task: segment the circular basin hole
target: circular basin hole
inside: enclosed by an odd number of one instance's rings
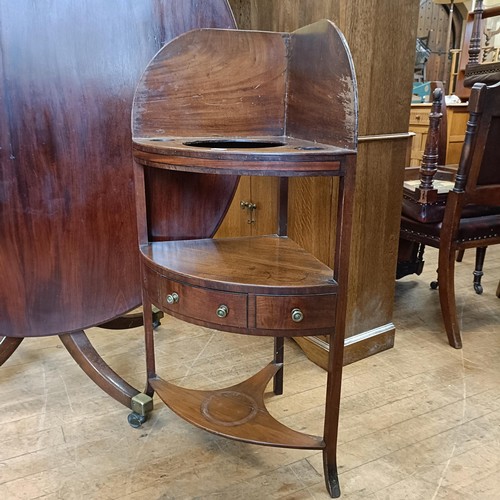
[[[209,148],[232,149],[245,149],[268,148],[284,146],[286,143],[279,141],[265,141],[249,140],[241,139],[243,140],[209,139],[207,140],[196,140],[183,143],[188,146]]]

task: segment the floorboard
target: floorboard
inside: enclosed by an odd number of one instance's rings
[[[471,284],[475,251],[467,251],[463,262],[457,264],[457,300],[463,339],[463,350],[449,348],[440,315],[438,292],[429,289],[429,282],[434,279],[437,255],[433,249],[427,249],[425,271],[420,277],[409,276],[396,283],[395,323],[397,328],[395,348],[345,367],[344,373],[339,451],[340,477],[343,499],[416,499],[500,499],[500,300],[495,295],[500,273],[500,248],[489,248],[486,256],[483,296],[476,295]],[[181,421],[155,397],[155,411],[141,429],[132,429],[127,422],[128,411],[97,388],[74,363],[57,338],[26,339],[0,371],[0,498],[9,500],[60,499],[130,500],[135,499],[256,499],[326,499],[320,452],[283,450],[234,442],[208,434]],[[165,317],[156,334],[158,373],[164,378],[189,387],[204,389],[232,385],[252,375],[270,360],[273,347],[270,339],[233,335],[195,327]],[[322,424],[325,372],[307,360],[294,341],[286,341],[285,395],[281,396],[265,395],[270,412],[286,424],[307,433],[321,433]],[[145,376],[142,329],[125,331],[89,330],[89,336],[108,363],[134,386],[143,387]]]

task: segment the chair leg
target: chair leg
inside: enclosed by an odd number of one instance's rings
[[[434,281],[430,282],[430,288],[434,290],[437,290],[439,286],[439,269],[436,269],[437,279]]]
[[[340,398],[342,378],[343,352],[342,346],[339,349],[339,343],[344,341],[344,335],[334,334],[330,335],[329,348],[329,355],[327,375],[326,400],[324,423],[324,435],[325,447],[323,451],[323,464],[325,481],[328,492],[332,498],[338,498],[341,494],[338,476],[337,461],[337,448]],[[343,332],[344,328],[337,328],[337,332]]]
[[[464,255],[465,250],[463,249],[462,249],[457,252],[456,261],[457,262],[462,262]]]
[[[500,280],[497,288],[496,295],[499,299],[500,297]]]
[[[483,289],[481,283],[481,279],[483,275],[483,268],[485,257],[487,247],[478,247],[476,250],[475,269],[473,273],[474,278],[473,283],[474,289],[477,294],[483,294]]]
[[[447,249],[440,248],[439,255],[438,275],[439,289],[439,295],[442,315],[450,346],[458,349],[462,347],[462,343],[458,321],[456,307],[454,280],[455,254]]]

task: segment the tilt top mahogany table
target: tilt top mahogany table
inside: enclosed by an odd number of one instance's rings
[[[130,114],[134,90],[147,63],[165,43],[190,29],[203,27],[234,28],[236,23],[226,0],[122,0],[113,2],[101,0],[42,2],[27,0],[0,0],[0,365],[6,361],[26,337],[58,335],[77,362],[100,387],[126,406],[132,406],[139,392],[119,377],[96,352],[83,330],[96,325],[103,325],[140,305],[141,295],[133,178],[133,162],[131,157]],[[224,193],[234,192],[237,178],[226,178],[218,188]],[[223,213],[227,207],[218,202],[216,209]],[[211,236],[202,231],[200,237]]]

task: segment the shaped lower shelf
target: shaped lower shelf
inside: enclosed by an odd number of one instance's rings
[[[207,431],[229,438],[250,443],[288,448],[313,449],[323,449],[326,445],[321,437],[306,434],[290,429],[271,416],[265,407],[263,396],[266,386],[282,365],[271,363],[258,373],[242,383],[221,390],[194,390],[178,387],[157,377],[150,379],[150,384],[161,399],[179,416],[185,420]]]

